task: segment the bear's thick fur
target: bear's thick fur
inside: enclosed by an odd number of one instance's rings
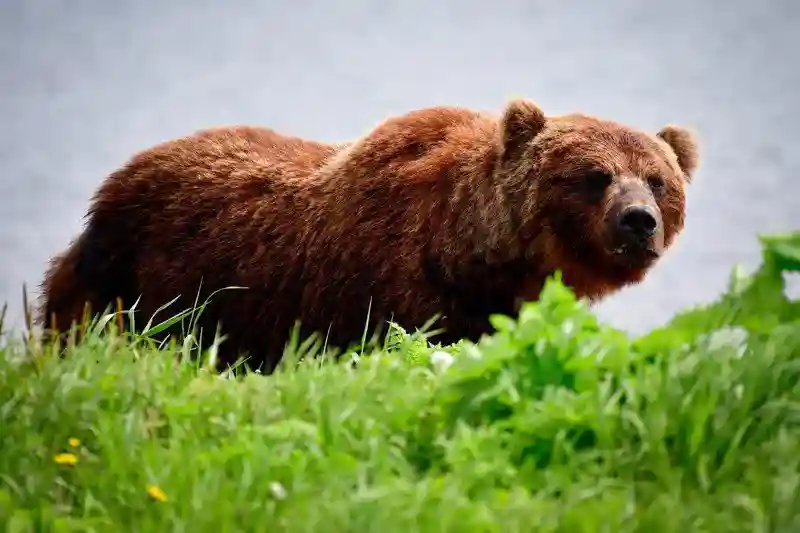
[[[441,340],[474,339],[490,330],[489,313],[514,313],[519,301],[536,299],[546,278],[558,269],[579,296],[593,300],[641,279],[684,227],[685,186],[691,179],[698,163],[697,145],[691,132],[670,124],[653,136],[613,122],[583,115],[547,116],[530,100],[513,100],[499,117],[462,108],[438,107],[419,110],[386,120],[358,141],[330,146],[253,127],[214,128],[142,151],[104,181],[92,201],[85,230],[62,255],[55,257],[44,281],[40,320],[46,328],[65,328],[81,318],[86,301],[97,313],[121,298],[126,308],[139,298],[139,325],[170,299],[180,297],[162,316],[204,300],[211,292],[231,285],[247,288],[218,292],[199,321],[207,337],[212,337],[218,324],[228,339],[221,348],[222,363],[231,363],[238,355],[249,354],[248,365],[274,370],[295,320],[301,321],[303,336],[315,330],[339,347],[360,339],[370,315],[369,330],[389,319],[413,329],[440,313]]]

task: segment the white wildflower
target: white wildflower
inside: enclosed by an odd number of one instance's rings
[[[431,356],[431,362],[437,372],[441,372],[447,369],[453,362],[454,358],[450,353],[442,351],[435,351]]]
[[[281,483],[276,481],[271,481],[268,486],[270,493],[274,499],[279,500],[283,500],[287,497],[287,492],[285,488]]]

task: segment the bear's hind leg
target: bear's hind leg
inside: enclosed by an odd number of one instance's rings
[[[133,258],[123,250],[114,249],[109,238],[93,221],[65,252],[55,257],[45,275],[39,312],[39,320],[46,332],[65,334],[74,325],[83,325],[84,319],[109,310],[115,310],[118,297],[126,307],[132,305],[137,293],[134,272]]]

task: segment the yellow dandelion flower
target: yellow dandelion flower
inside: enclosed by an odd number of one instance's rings
[[[148,485],[147,490],[149,496],[153,499],[157,501],[163,502],[167,500],[167,497],[163,490],[157,485]]]
[[[77,456],[71,453],[61,453],[54,456],[54,462],[60,465],[75,465],[78,461]]]
[[[80,444],[80,440],[76,438],[69,438],[68,441],[69,445],[74,448],[74,447],[78,447]]]

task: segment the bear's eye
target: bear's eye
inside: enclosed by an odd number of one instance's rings
[[[654,174],[647,177],[647,182],[654,195],[658,196],[662,194],[665,187],[665,183],[663,178],[659,175]]]
[[[612,175],[604,170],[594,169],[585,172],[581,177],[582,183],[588,196],[593,200],[597,201],[601,199],[605,191],[612,181]]]

